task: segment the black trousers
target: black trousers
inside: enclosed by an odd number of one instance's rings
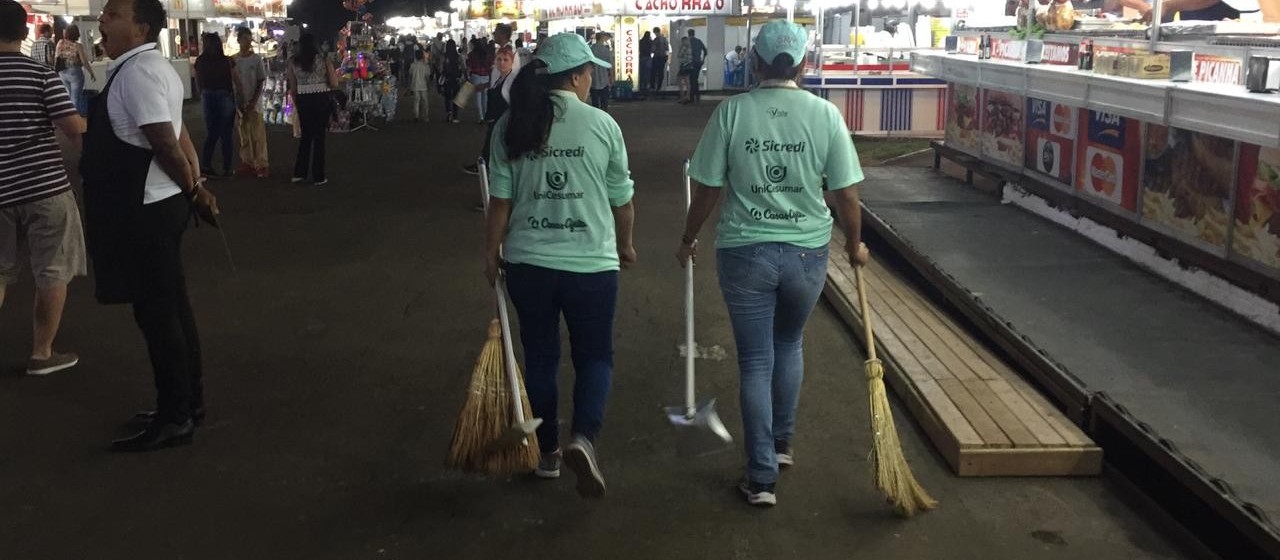
[[[188,297],[181,253],[181,240],[190,218],[190,206],[184,195],[175,195],[164,200],[144,206],[139,217],[138,263],[142,269],[138,277],[139,288],[133,304],[134,319],[144,335],[153,372],[157,395],[157,409],[162,419],[180,423],[189,418],[193,408],[203,407],[203,382],[200,343],[192,309]]]
[[[662,87],[667,67],[668,57],[659,57],[655,56],[652,61],[651,74],[651,82],[653,91],[660,91]]]
[[[700,68],[695,70],[691,69],[684,72],[689,81],[689,99],[695,102],[700,101],[700,91],[699,86],[700,72]]]
[[[295,162],[294,177],[305,178],[310,167],[312,181],[320,182],[326,178],[325,165],[325,141],[332,111],[332,102],[329,92],[297,95],[296,104],[301,132],[298,151]]]
[[[590,89],[591,106],[604,110],[608,110],[609,101],[611,94],[610,88],[606,87],[604,88],[594,89]]]

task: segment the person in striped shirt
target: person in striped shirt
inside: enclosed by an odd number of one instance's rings
[[[63,132],[71,143],[78,146],[85,126],[60,79],[51,69],[20,53],[21,42],[27,34],[26,11],[13,0],[0,0],[0,305],[4,302],[5,286],[16,281],[21,267],[19,243],[24,241],[36,287],[33,347],[27,370],[28,374],[43,375],[74,366],[79,361],[75,354],[53,352],[52,345],[59,327],[70,279],[86,274],[86,256],[80,216],[55,135],[55,128]]]

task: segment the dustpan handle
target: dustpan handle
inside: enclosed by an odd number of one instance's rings
[[[855,265],[854,267],[859,301],[866,347],[869,360],[876,360],[876,351],[874,340],[870,307],[868,303],[864,278],[864,266],[859,266]]]
[[[526,419],[522,399],[511,332],[504,280],[500,272],[499,277],[495,283],[494,288],[500,322],[504,353],[504,364],[509,384],[511,388],[515,420],[522,423]],[[486,160],[482,157],[477,159],[477,166],[482,194],[482,202],[487,217],[489,197],[489,185]]]
[[[696,350],[694,319],[694,294],[693,290],[694,272],[694,264],[691,259],[685,266],[685,312],[686,378],[686,410],[688,415],[696,414],[695,363],[695,354]],[[683,164],[683,175],[686,215],[691,208],[692,196],[691,183],[689,173],[690,162],[687,158]]]

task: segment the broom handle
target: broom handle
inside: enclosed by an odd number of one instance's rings
[[[516,421],[523,423],[525,418],[519,381],[515,363],[515,357],[506,300],[505,286],[500,272],[499,277],[494,286],[500,322],[504,352],[504,364],[513,397],[513,405]],[[489,185],[486,160],[482,157],[477,159],[477,164],[486,218],[488,209],[489,195]]]
[[[526,420],[516,365],[516,359],[514,351],[506,300],[504,281],[500,278],[495,285],[505,358],[504,362],[508,381],[511,387],[513,406],[516,421],[522,423]]]
[[[695,369],[695,353],[696,349],[694,319],[694,294],[693,289],[694,273],[693,269],[694,265],[692,259],[685,265],[685,293],[686,351],[686,414],[691,417],[696,414]],[[683,165],[683,176],[686,212],[691,208],[692,194],[689,172],[690,161],[686,159]]]
[[[864,276],[864,266],[854,266],[859,301],[864,330],[865,342],[869,360],[876,360],[876,351],[872,326],[871,312],[867,297]]]

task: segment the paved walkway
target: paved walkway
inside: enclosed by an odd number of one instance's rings
[[[924,485],[941,501],[941,509],[907,522],[893,517],[868,482],[866,396],[858,346],[825,304],[818,306],[806,340],[808,370],[796,444],[798,466],[782,478],[778,508],[749,510],[731,488],[741,472],[740,451],[694,461],[679,460],[661,406],[679,400],[680,272],[671,256],[682,224],[679,161],[690,153],[713,107],[655,103],[617,105],[614,112],[627,136],[637,188],[639,266],[622,276],[617,329],[617,377],[600,451],[611,494],[604,502],[584,502],[574,494],[572,481],[488,480],[447,471],[441,467],[457,409],[491,312],[489,294],[483,283],[475,180],[457,168],[473,157],[482,130],[475,124],[394,125],[382,131],[331,136],[331,184],[321,188],[288,184],[293,142],[285,129],[271,129],[273,179],[215,182],[239,273],[230,273],[213,230],[192,231],[186,244],[191,290],[205,345],[210,417],[192,447],[148,455],[116,456],[105,449],[118,423],[148,404],[153,394],[142,342],[126,308],[94,305],[89,281],[75,282],[59,347],[81,353],[82,366],[44,379],[17,375],[29,344],[30,282],[12,288],[0,318],[0,558],[192,558],[348,559],[359,558],[730,558],[1093,559],[1183,558],[1185,554],[1101,479],[956,479],[902,410],[897,411],[907,454]],[[714,276],[707,271],[698,276],[700,344],[726,347],[728,359],[700,362],[700,391],[721,397],[723,418],[734,433],[740,433],[732,336]]]

